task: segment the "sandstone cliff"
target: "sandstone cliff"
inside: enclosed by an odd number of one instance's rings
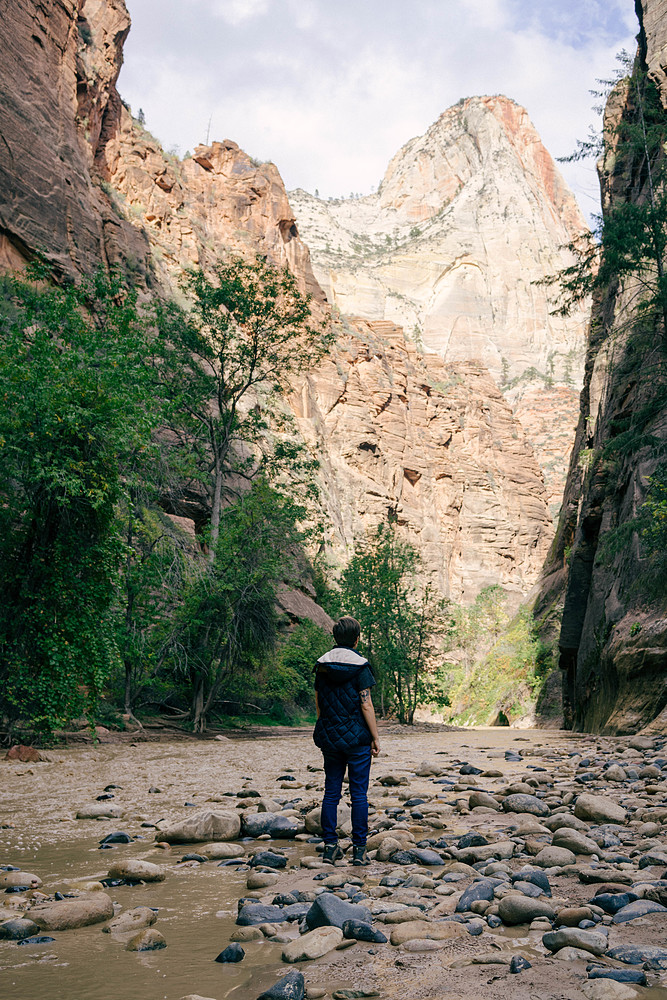
[[[647,585],[648,563],[636,532],[622,532],[636,517],[647,494],[648,480],[664,457],[664,446],[667,442],[664,359],[647,331],[640,343],[638,323],[632,319],[634,303],[646,292],[634,277],[612,283],[595,304],[588,347],[580,417],[557,537],[547,564],[539,606],[543,614],[556,600],[567,576],[560,642],[566,712],[574,728],[614,733],[633,731],[657,718],[667,703],[667,616],[664,599],[655,596],[655,588]],[[645,203],[647,188],[646,157],[633,154],[622,139],[612,140],[598,165],[605,213],[624,203]],[[667,5],[659,0],[643,0],[636,5],[642,27],[638,59],[659,86],[663,106],[667,107],[667,79],[664,72],[667,47]],[[617,124],[632,111],[633,97],[622,84],[611,93],[604,118],[610,135],[618,134]]]
[[[327,308],[276,166],[255,163],[230,140],[200,147],[184,162],[168,155],[122,103],[115,87],[129,19],[122,0],[12,0],[4,22],[3,58],[0,62],[0,111],[6,144],[1,154],[1,221],[5,267],[41,251],[61,272],[88,271],[101,264],[121,263],[134,278],[154,292],[176,294],[183,269],[194,264],[206,268],[224,252],[262,253],[291,268],[320,311]],[[393,323],[348,322],[341,320],[341,340],[331,358],[310,376],[291,401],[302,435],[322,463],[321,497],[327,521],[330,559],[341,564],[357,540],[382,520],[393,519],[421,551],[427,571],[452,597],[474,597],[481,587],[496,582],[523,593],[536,579],[551,533],[543,480],[531,448],[505,400],[479,362],[459,361],[446,364],[437,355],[421,355]]]
[[[400,323],[412,339],[441,354],[447,361],[476,359],[484,363],[512,403],[531,440],[545,474],[554,512],[559,507],[577,413],[577,395],[582,379],[587,306],[566,319],[552,315],[546,289],[534,283],[572,261],[564,246],[586,227],[576,202],[522,107],[503,96],[467,98],[445,112],[424,134],[408,142],[391,161],[377,193],[363,198],[323,201],[298,190],[290,194],[299,227],[310,247],[315,273],[331,303],[350,314]]]

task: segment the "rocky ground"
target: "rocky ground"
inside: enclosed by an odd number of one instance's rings
[[[118,746],[52,751],[47,762],[2,761],[0,803],[0,885],[4,889],[0,927],[0,975],[21,998],[86,996],[88,1000],[210,998],[305,997],[470,998],[480,995],[598,1000],[665,1000],[667,996],[667,738],[612,738],[490,730],[414,734],[406,730],[383,734],[383,753],[373,768],[369,867],[325,866],[320,859],[318,802],[323,782],[318,753],[306,735],[197,744]],[[349,830],[349,809],[343,805],[339,814],[342,845]]]

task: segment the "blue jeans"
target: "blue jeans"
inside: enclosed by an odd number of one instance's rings
[[[365,847],[368,833],[368,807],[367,794],[369,782],[371,762],[371,746],[358,746],[345,751],[323,751],[325,775],[325,787],[321,812],[321,824],[325,844],[337,843],[337,807],[341,796],[343,779],[347,768],[352,812],[353,845]]]

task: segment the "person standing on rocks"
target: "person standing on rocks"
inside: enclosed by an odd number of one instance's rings
[[[347,768],[352,815],[353,866],[367,865],[368,803],[367,796],[372,758],[379,754],[379,737],[370,689],[376,682],[367,660],[356,651],[361,627],[356,619],[345,615],[333,625],[334,648],[318,659],[315,669],[315,690],[317,717],[313,738],[324,757],[325,785],[321,814],[324,845],[323,860],[330,865],[345,857],[337,838],[337,809],[341,796],[343,779]]]

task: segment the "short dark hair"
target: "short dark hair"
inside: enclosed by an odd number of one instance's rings
[[[344,647],[353,648],[360,636],[360,627],[359,623],[355,618],[348,616],[343,616],[333,626],[332,630],[334,639],[339,647]]]

